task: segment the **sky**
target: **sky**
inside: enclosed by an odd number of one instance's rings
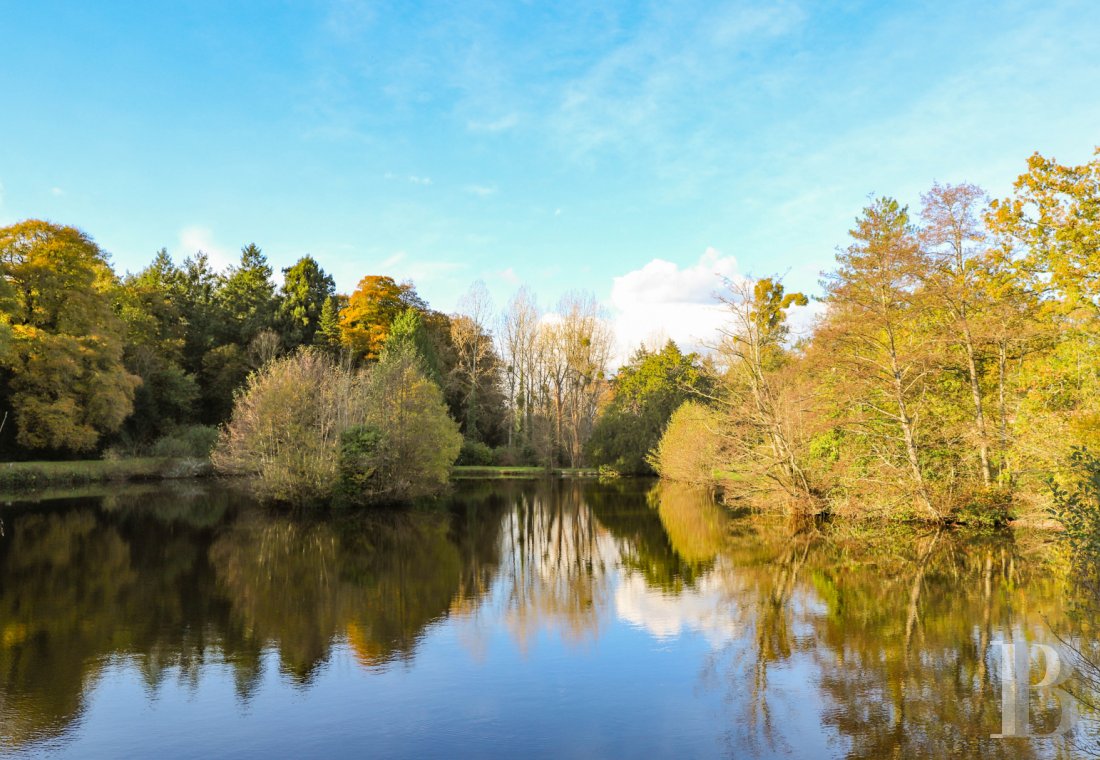
[[[139,271],[162,246],[179,261],[201,249],[226,266],[249,241],[260,245],[277,271],[312,253],[347,293],[367,273],[410,279],[435,308],[451,312],[474,280],[484,280],[499,308],[525,283],[548,311],[569,290],[592,290],[613,320],[621,349],[664,334],[690,345],[709,341],[722,317],[713,300],[725,277],[782,276],[787,287],[813,293],[870,194],[891,195],[914,207],[933,182],[971,181],[1003,197],[1033,151],[1082,164],[1100,143],[1100,2],[1077,2],[658,2],[275,2],[88,3],[0,0],[0,225],[34,217],[82,227],[109,253],[118,271]]]

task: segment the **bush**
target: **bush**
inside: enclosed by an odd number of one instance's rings
[[[497,464],[497,456],[495,451],[486,444],[476,441],[464,440],[456,464],[464,466],[493,466]]]
[[[190,458],[203,459],[208,458],[217,443],[219,432],[214,426],[191,425],[181,427],[159,438],[151,447],[150,454],[155,457],[176,458]]]
[[[1052,478],[1049,483],[1052,493],[1051,515],[1063,525],[1066,537],[1076,557],[1092,565],[1100,554],[1100,460],[1086,448],[1078,447],[1073,449],[1070,456],[1068,476],[1062,484]]]
[[[326,354],[308,347],[289,357],[273,360],[251,376],[237,397],[231,420],[222,431],[212,458],[220,472],[254,475],[263,496],[300,504],[325,500],[338,492],[355,502],[400,501],[434,493],[444,485],[462,442],[457,426],[448,416],[440,389],[422,375],[413,357],[392,353],[365,371],[339,367]]]
[[[721,465],[723,442],[720,432],[722,424],[721,417],[716,410],[693,401],[687,401],[674,412],[656,449],[650,457],[650,463],[662,478],[674,481],[702,485],[714,485],[717,481],[715,472]]]
[[[966,495],[958,506],[951,511],[950,520],[958,524],[978,528],[994,528],[1001,527],[1007,524],[1010,517],[1009,510],[1011,503],[1011,492],[999,489],[983,489]]]
[[[339,466],[341,491],[345,497],[353,499],[370,487],[370,482],[384,466],[382,459],[384,455],[384,434],[378,428],[367,425],[358,425],[344,431],[341,436]]]

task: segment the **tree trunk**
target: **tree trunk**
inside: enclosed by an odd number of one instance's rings
[[[969,328],[964,325],[963,330],[964,346],[968,363],[968,371],[975,414],[975,425],[978,436],[981,472],[983,483],[987,488],[991,485],[992,479],[989,445],[986,428],[980,382],[973,343]]]

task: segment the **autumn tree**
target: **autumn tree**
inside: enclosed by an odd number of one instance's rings
[[[531,437],[537,384],[536,379],[537,372],[536,347],[538,340],[540,314],[535,299],[528,289],[522,287],[513,297],[501,319],[499,336],[505,369],[505,382],[509,416],[507,440],[509,447],[528,443]]]
[[[854,243],[837,255],[838,268],[824,282],[829,310],[824,336],[850,383],[844,390],[855,414],[852,421],[879,460],[889,468],[899,467],[911,484],[908,492],[916,498],[923,512],[938,520],[940,514],[933,504],[922,460],[920,401],[929,370],[920,303],[913,295],[919,284],[919,244],[906,208],[891,198],[879,198],[866,208],[850,233]]]
[[[740,434],[733,436],[729,446],[739,461],[733,468],[743,474],[754,473],[758,480],[771,481],[796,502],[802,511],[815,511],[820,491],[807,474],[804,462],[805,437],[796,427],[798,416],[792,408],[798,402],[792,399],[779,371],[787,361],[788,312],[791,307],[808,305],[808,299],[803,293],[788,293],[776,278],[762,278],[752,283],[745,281],[728,282],[729,295],[724,298],[730,318],[729,326],[723,330],[724,339],[721,349],[727,360],[730,381],[722,400],[739,419]]]
[[[980,476],[985,487],[991,486],[994,476],[981,368],[986,347],[986,322],[993,306],[987,284],[991,262],[983,216],[986,199],[984,191],[972,184],[936,185],[922,197],[922,224],[920,235],[924,258],[921,276],[926,296],[943,316],[947,334],[947,343],[961,354],[972,405],[973,441],[978,450]]]
[[[82,452],[94,449],[103,435],[118,430],[132,409],[134,393],[141,379],[127,371],[123,361],[125,328],[112,309],[112,293],[118,284],[104,252],[81,230],[31,219],[0,230],[0,276],[8,291],[5,323],[10,325],[11,347],[6,358],[3,397],[5,412],[11,412],[18,430],[16,442],[27,449],[49,449]]]
[[[351,295],[345,308],[341,310],[339,318],[342,345],[351,351],[356,357],[371,360],[377,359],[381,352],[392,323],[396,317],[410,305],[410,297],[415,298],[415,291],[409,283],[398,284],[391,277],[370,275],[362,278],[355,292]]]
[[[1017,178],[1012,198],[993,201],[988,219],[991,229],[1004,242],[1021,246],[1024,252],[1020,270],[1031,275],[1034,286],[1057,293],[1070,308],[1083,304],[1100,311],[1100,147],[1092,161],[1079,166],[1064,165],[1037,153],[1028,159],[1028,171]]]

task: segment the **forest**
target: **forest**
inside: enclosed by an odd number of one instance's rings
[[[1014,511],[1051,502],[1050,480],[1100,441],[1100,320],[1100,150],[1091,162],[1073,167],[1035,153],[1007,198],[992,198],[973,184],[933,184],[914,209],[891,197],[873,197],[860,213],[817,294],[786,292],[781,274],[714,283],[728,315],[721,339],[702,353],[684,353],[674,342],[641,347],[613,373],[614,333],[595,295],[574,291],[549,308],[523,287],[498,313],[483,283],[475,283],[450,315],[432,308],[410,283],[381,274],[365,275],[351,294],[340,294],[320,263],[308,254],[283,271],[280,285],[262,250],[249,243],[234,266],[216,272],[202,251],[177,263],[162,249],[142,271],[119,274],[90,235],[75,227],[31,219],[0,229],[0,459],[21,460],[213,455],[229,471],[257,472],[246,452],[268,463],[287,453],[295,436],[313,436],[312,460],[294,462],[302,478],[364,485],[363,472],[387,472],[390,480],[413,461],[430,458],[433,482],[453,464],[599,468],[602,475],[650,475],[716,487],[728,501],[793,512],[964,522],[1002,521]],[[792,331],[790,314],[814,300],[819,308],[809,329]],[[274,439],[265,433],[278,417],[286,429]],[[303,432],[308,417],[328,427]]]

